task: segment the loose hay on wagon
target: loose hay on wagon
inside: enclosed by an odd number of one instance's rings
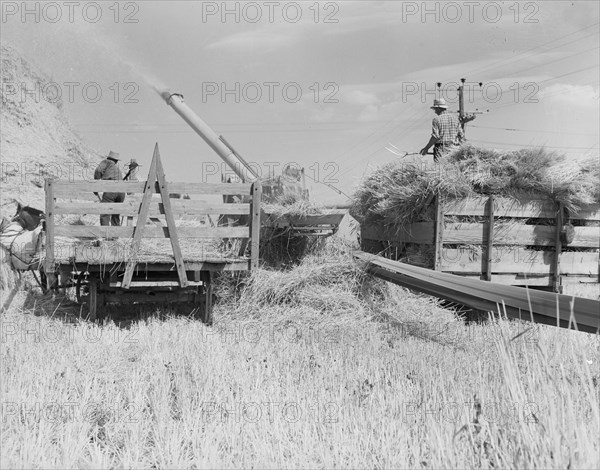
[[[598,287],[600,234],[600,164],[596,159],[578,163],[542,149],[501,152],[465,145],[445,157],[434,166],[395,162],[376,170],[363,181],[356,192],[351,212],[361,223],[361,249],[411,264],[449,273],[503,284],[549,288],[559,293],[567,285]]]

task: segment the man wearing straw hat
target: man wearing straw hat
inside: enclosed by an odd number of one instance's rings
[[[464,134],[458,117],[453,114],[448,113],[447,109],[448,107],[444,99],[435,99],[432,108],[437,115],[433,118],[432,125],[432,134],[428,143],[420,152],[421,155],[426,155],[431,146],[434,146],[434,161],[436,161],[453,147],[461,143],[464,139]]]
[[[119,181],[123,180],[121,171],[118,165],[120,158],[119,154],[111,150],[105,160],[100,163],[96,169],[94,175],[94,180],[110,180]],[[103,203],[120,203],[124,201],[125,195],[124,193],[111,192],[104,192],[101,198],[98,193],[94,193],[100,200]],[[119,214],[100,214],[100,224],[104,226],[112,225],[113,226],[121,226],[121,219]]]

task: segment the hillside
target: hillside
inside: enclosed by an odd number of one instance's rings
[[[2,85],[0,92],[1,102],[0,135],[0,158],[2,166],[0,201],[2,215],[12,214],[16,201],[42,209],[44,205],[43,181],[46,174],[63,178],[72,177],[79,178],[100,159],[98,154],[87,146],[73,130],[63,109],[63,100],[54,100],[52,94],[52,79],[20,54],[14,47],[3,44],[0,53]],[[25,91],[34,91],[31,95]]]

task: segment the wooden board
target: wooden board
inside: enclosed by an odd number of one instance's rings
[[[551,226],[510,224],[497,223],[494,228],[494,235],[493,239],[494,245],[519,245],[554,246],[555,227]],[[361,228],[361,236],[366,239],[383,241],[388,240],[407,243],[428,244],[434,244],[434,222],[429,222],[413,223],[405,230],[396,235],[389,231],[385,231],[378,227],[370,226]],[[443,240],[444,244],[473,244],[478,245],[485,244],[485,224],[469,223],[445,223],[444,228],[444,235]],[[575,227],[575,237],[568,247],[596,248],[600,247],[600,227]]]
[[[241,258],[223,258],[204,261],[184,261],[185,271],[210,271],[214,272],[227,271],[243,271],[250,270],[250,260]],[[69,261],[64,263],[56,261],[60,266],[70,270],[85,271],[104,274],[110,272],[123,272],[124,266],[122,262],[107,264]],[[136,265],[135,273],[171,271],[175,272],[175,267],[173,263],[145,263]]]
[[[496,223],[494,229],[494,245],[523,245],[554,246],[556,228],[552,226],[508,224]],[[445,224],[444,244],[480,244],[485,240],[484,225],[480,224],[458,223],[454,224]],[[575,239],[567,246],[572,247],[597,248],[600,246],[600,227],[575,227]]]
[[[171,199],[169,196],[169,186],[166,180],[163,167],[160,158],[157,158],[157,173],[158,187],[161,194],[163,207],[164,209],[168,232],[174,257],[175,264],[178,272],[179,284],[182,287],[187,287],[188,283],[183,261],[177,228],[171,205]],[[126,285],[127,278],[124,282],[124,285]]]
[[[132,237],[133,249],[136,253],[141,243],[142,233],[145,228],[148,217],[149,207],[154,189],[160,193],[161,188],[156,182],[156,175],[157,163],[160,158],[158,147],[156,143],[147,181],[144,184],[144,192],[140,206],[139,211],[138,219],[136,224],[133,228]],[[133,274],[136,262],[132,256],[124,259],[127,264],[124,276],[123,283],[125,288],[129,287]],[[164,236],[168,236],[169,232],[167,229]],[[178,267],[180,270],[180,263]]]
[[[45,203],[46,225],[46,238],[45,242],[46,246],[44,265],[44,269],[48,276],[53,276],[54,268],[54,252],[55,236],[54,225],[55,217],[53,207],[55,199],[54,192],[54,185],[52,180],[46,178],[45,185],[45,190],[46,198]],[[49,289],[56,280],[52,278],[48,280],[48,287]]]
[[[556,218],[556,208],[553,201],[524,197],[517,200],[512,198],[500,197],[494,196],[494,217],[524,218]],[[463,199],[448,199],[444,201],[443,208],[444,214],[450,216],[485,216],[487,197],[475,197]],[[594,221],[600,221],[600,205],[596,204],[581,207],[577,213],[571,215],[571,219],[584,219]]]
[[[53,228],[55,236],[75,238],[107,238],[111,237],[126,238],[131,238],[135,227],[127,226],[120,226],[116,227],[110,226],[65,225],[58,225]],[[200,227],[178,226],[177,231],[179,238],[197,238],[201,239],[216,238],[248,238],[250,234],[249,227]],[[165,238],[169,235],[167,227],[148,226],[144,228],[144,238]]]
[[[250,221],[251,257],[251,265],[252,269],[257,269],[259,266],[259,255],[258,257],[260,240],[261,222],[261,213],[260,202],[262,198],[262,186],[259,179],[252,186],[252,209]]]
[[[143,193],[145,182],[117,181],[107,180],[77,181],[73,182],[56,180],[54,183],[55,197],[67,197],[72,198],[76,197],[77,193],[108,192]],[[168,184],[170,193],[234,195],[240,194],[249,195],[250,193],[251,185],[243,183],[183,183],[176,182]]]
[[[545,287],[552,288],[553,276],[534,276],[528,277],[518,274],[496,274],[492,276],[492,283],[506,285],[540,287]],[[599,286],[597,277],[579,276],[575,275],[571,276],[561,276],[561,281],[563,285]],[[477,279],[481,280],[481,276],[473,275],[457,274],[457,275],[466,279]]]
[[[553,276],[534,276],[528,277],[517,274],[493,274],[491,282],[495,284],[516,286],[549,287],[552,285]],[[484,280],[480,275],[473,275],[457,274],[461,277],[466,279],[477,280]],[[448,272],[450,274],[454,273]]]
[[[519,247],[497,246],[492,249],[491,255],[492,265],[492,273],[504,273],[551,274],[554,256],[554,251],[547,251],[531,250]],[[466,248],[449,248],[445,247],[442,254],[442,271],[458,273],[473,273],[484,272],[485,257],[482,252]],[[598,277],[599,271],[599,252],[563,252],[560,257],[561,273],[566,274],[589,275]]]
[[[123,216],[137,216],[139,211],[140,201],[126,201],[122,203],[91,203],[57,202],[54,207],[54,214],[58,214],[62,215],[69,214],[119,214]],[[171,202],[174,214],[179,215],[245,215],[249,214],[250,208],[250,204],[209,204],[200,201],[184,200],[176,200],[172,199]],[[164,205],[159,200],[150,202],[149,216],[154,217],[164,214]]]

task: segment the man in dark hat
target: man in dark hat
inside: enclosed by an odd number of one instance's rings
[[[109,180],[120,181],[123,179],[121,171],[119,168],[118,163],[120,157],[118,153],[110,151],[106,159],[101,162],[96,169],[94,175],[94,180]],[[111,192],[104,192],[101,198],[97,193],[93,193],[99,198],[102,203],[111,203],[115,202],[120,203],[124,201],[125,195],[124,193]],[[119,214],[100,214],[100,224],[104,226],[110,225],[115,226],[121,226],[121,218]]]
[[[131,159],[128,165],[126,165],[127,168],[127,172],[122,180],[128,181],[132,181],[136,182],[139,181],[137,174],[139,169],[141,165],[137,163],[136,159]],[[133,216],[129,215],[126,220],[127,225],[131,225],[133,222]],[[134,193],[128,191],[127,195],[133,195]]]
[[[461,143],[464,139],[464,134],[458,117],[447,112],[448,107],[444,99],[435,99],[432,108],[436,114],[432,122],[432,134],[428,143],[420,152],[421,155],[426,155],[431,146],[434,146],[434,161],[436,161],[453,147]]]
[[[128,170],[124,178],[123,179],[127,181],[139,181],[137,174],[138,170],[141,165],[137,163],[136,159],[131,159],[128,165],[127,166]]]

